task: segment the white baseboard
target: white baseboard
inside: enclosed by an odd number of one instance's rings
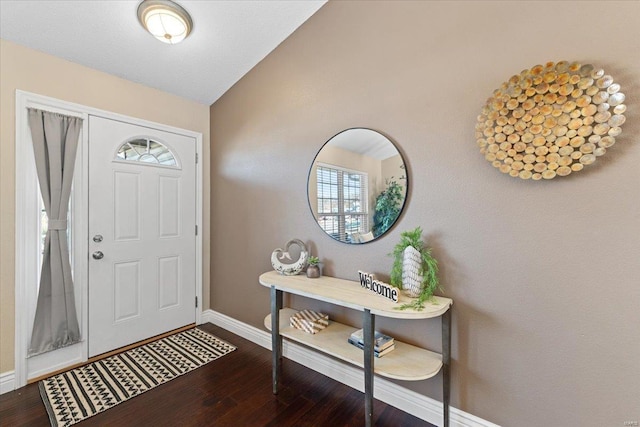
[[[15,390],[15,371],[9,371],[4,373],[0,373],[0,394],[2,394]]]
[[[377,399],[435,425],[439,426],[443,425],[442,408],[442,403],[436,400],[420,394],[380,377],[376,377],[374,383],[374,397]],[[283,356],[310,368],[326,376],[360,391],[364,391],[363,373],[361,369],[332,358],[302,345],[283,339]],[[202,314],[202,322],[214,324],[267,349],[271,350],[271,335],[268,331],[259,329],[218,312],[211,310],[205,310]],[[500,427],[495,424],[450,406],[450,427]]]

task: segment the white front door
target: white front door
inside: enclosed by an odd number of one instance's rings
[[[89,127],[89,358],[194,322],[196,318],[195,298],[196,270],[196,142],[195,138],[90,115]]]

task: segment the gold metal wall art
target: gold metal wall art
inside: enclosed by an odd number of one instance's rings
[[[612,146],[621,132],[621,126],[625,121],[625,96],[620,90],[620,85],[614,82],[612,77],[593,65],[574,62],[561,61],[537,65],[513,76],[496,89],[483,107],[476,124],[476,140],[481,152],[494,167],[513,177],[537,180],[566,176],[592,164]]]

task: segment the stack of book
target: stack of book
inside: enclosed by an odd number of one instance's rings
[[[375,357],[381,357],[394,350],[395,348],[394,338],[384,334],[378,331],[375,331],[374,340],[374,353]],[[361,349],[364,349],[363,330],[364,329],[360,329],[353,332],[348,339],[349,343]]]

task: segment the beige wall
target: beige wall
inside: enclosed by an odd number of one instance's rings
[[[383,275],[391,269],[390,253],[401,232],[420,225],[440,264],[444,294],[453,299],[452,405],[504,426],[616,426],[640,418],[638,383],[640,376],[640,187],[640,117],[637,100],[640,96],[640,2],[461,2],[329,2],[211,107],[212,217],[211,308],[260,328],[269,307],[269,292],[256,281],[259,274],[270,269],[270,252],[295,236],[308,242],[324,260],[327,274],[356,280],[358,268]],[[613,148],[587,171],[545,182],[523,181],[499,173],[479,154],[474,135],[475,118],[491,92],[512,75],[538,63],[568,59],[595,63],[614,76],[627,95],[629,108],[623,134]],[[403,215],[390,234],[371,244],[350,246],[329,239],[313,221],[306,195],[308,169],[319,147],[334,134],[351,126],[377,129],[394,140],[407,158],[411,192]],[[381,330],[436,350],[440,348],[439,321],[397,322],[378,319]],[[334,318],[359,323],[359,314],[299,298],[289,302],[298,307],[322,308]],[[402,384],[434,398],[441,398],[439,374],[434,380]]]
[[[12,371],[14,367],[14,307],[15,167],[15,91],[17,89],[126,115],[203,133],[203,158],[209,159],[209,107],[203,105],[29,49],[4,40],[0,40],[0,193],[1,208],[0,217],[0,372]],[[203,241],[204,273],[203,277],[204,299],[208,302],[209,278],[209,162],[204,162],[204,237]]]
[[[406,173],[403,167],[404,163],[402,157],[399,155],[397,155],[386,159],[382,161],[381,165],[382,171],[382,176],[383,176],[381,185],[382,189],[386,189],[386,183],[389,181],[395,181],[401,185],[403,185],[404,181],[403,177],[406,177]]]
[[[406,178],[407,174],[404,168],[404,161],[400,155],[397,155],[383,160],[381,165],[382,171],[381,190],[388,188],[387,183],[388,182],[394,181],[405,189],[407,181]]]

